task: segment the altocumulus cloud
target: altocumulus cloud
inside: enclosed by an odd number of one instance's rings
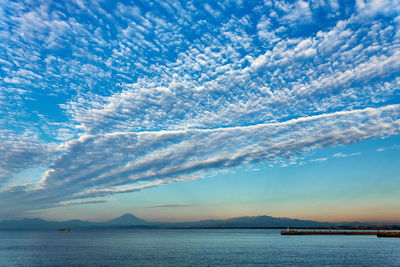
[[[398,104],[400,87],[400,1],[357,1],[351,4],[340,1],[285,2],[253,1],[249,3],[234,2],[175,1],[161,2],[71,1],[60,3],[51,1],[25,2],[7,2],[0,5],[1,70],[0,109],[0,187],[1,216],[17,216],[27,211],[63,206],[102,203],[112,194],[132,192],[166,184],[202,178],[210,171],[254,162],[285,160],[311,149],[354,143],[369,138],[398,134],[400,129],[400,108]],[[39,167],[48,168],[39,182],[26,184],[12,183],[15,175],[25,170]]]

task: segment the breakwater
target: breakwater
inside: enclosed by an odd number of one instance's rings
[[[284,230],[286,231],[281,231],[281,235],[377,235],[377,231],[300,231],[288,230]]]
[[[400,232],[374,231],[319,231],[321,230],[315,231],[305,231],[287,230],[283,230],[285,231],[281,231],[281,235],[375,235],[378,237],[396,237],[400,238]]]
[[[395,237],[400,238],[400,232],[378,232],[377,235],[377,237]]]

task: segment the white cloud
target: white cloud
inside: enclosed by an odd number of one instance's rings
[[[325,157],[323,158],[318,158],[308,160],[311,162],[323,162],[327,160],[329,158]]]
[[[276,6],[286,13],[286,14],[279,19],[283,23],[289,24],[293,27],[297,27],[297,25],[302,24],[310,23],[312,20],[312,13],[310,7],[309,2],[300,0],[298,0],[292,5],[285,3],[287,2],[282,2],[278,4],[278,2],[275,3]]]
[[[340,152],[336,153],[332,156],[337,158],[344,157],[348,157],[361,155],[361,153],[359,152],[347,153],[347,154],[345,153]]]
[[[389,150],[393,150],[400,149],[400,145],[395,144],[389,147],[385,147],[379,148],[375,151],[380,152],[381,152]]]
[[[400,10],[400,1],[396,0],[357,0],[356,2],[356,6],[357,10],[359,13],[359,15],[365,17],[362,19],[367,19],[378,14],[389,15],[392,13],[399,12]]]

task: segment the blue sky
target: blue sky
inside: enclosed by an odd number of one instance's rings
[[[343,1],[77,1],[0,1],[0,204],[0,219],[38,216],[51,219],[77,218],[103,220],[129,211],[145,219],[177,221],[265,214],[269,215],[326,220],[382,220],[399,222],[400,194],[399,160],[400,150],[400,4],[399,0]]]

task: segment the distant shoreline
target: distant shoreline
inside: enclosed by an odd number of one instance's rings
[[[389,223],[373,222],[369,223],[359,222],[345,222],[339,223],[321,222],[315,221],[273,217],[265,215],[253,217],[240,217],[222,220],[205,220],[193,222],[179,222],[175,223],[167,222],[157,222],[147,221],[130,214],[125,214],[115,219],[103,222],[94,222],[78,220],[58,221],[47,221],[39,218],[16,220],[0,221],[0,230],[20,230],[24,229],[27,230],[51,230],[64,229],[68,228],[72,230],[77,229],[284,229],[289,228],[293,230],[299,229],[304,230],[369,230],[373,231],[380,230],[400,230],[400,226],[397,222]]]
[[[136,229],[147,230],[145,229],[154,230],[199,230],[203,229],[218,230],[232,230],[236,229],[251,230],[263,229],[278,230],[284,230],[288,227],[238,227],[221,226],[209,227],[167,227],[161,226],[159,227],[155,226],[133,225],[131,226],[112,226],[108,227],[104,226],[94,227],[75,227],[69,229],[76,230],[123,230]],[[400,226],[384,226],[358,227],[360,228],[353,227],[343,226],[341,227],[290,227],[291,230],[299,230],[318,231],[322,230],[339,231],[362,231],[393,230],[400,230]],[[0,230],[16,230],[14,231],[23,230],[58,230],[51,228],[0,228]]]

